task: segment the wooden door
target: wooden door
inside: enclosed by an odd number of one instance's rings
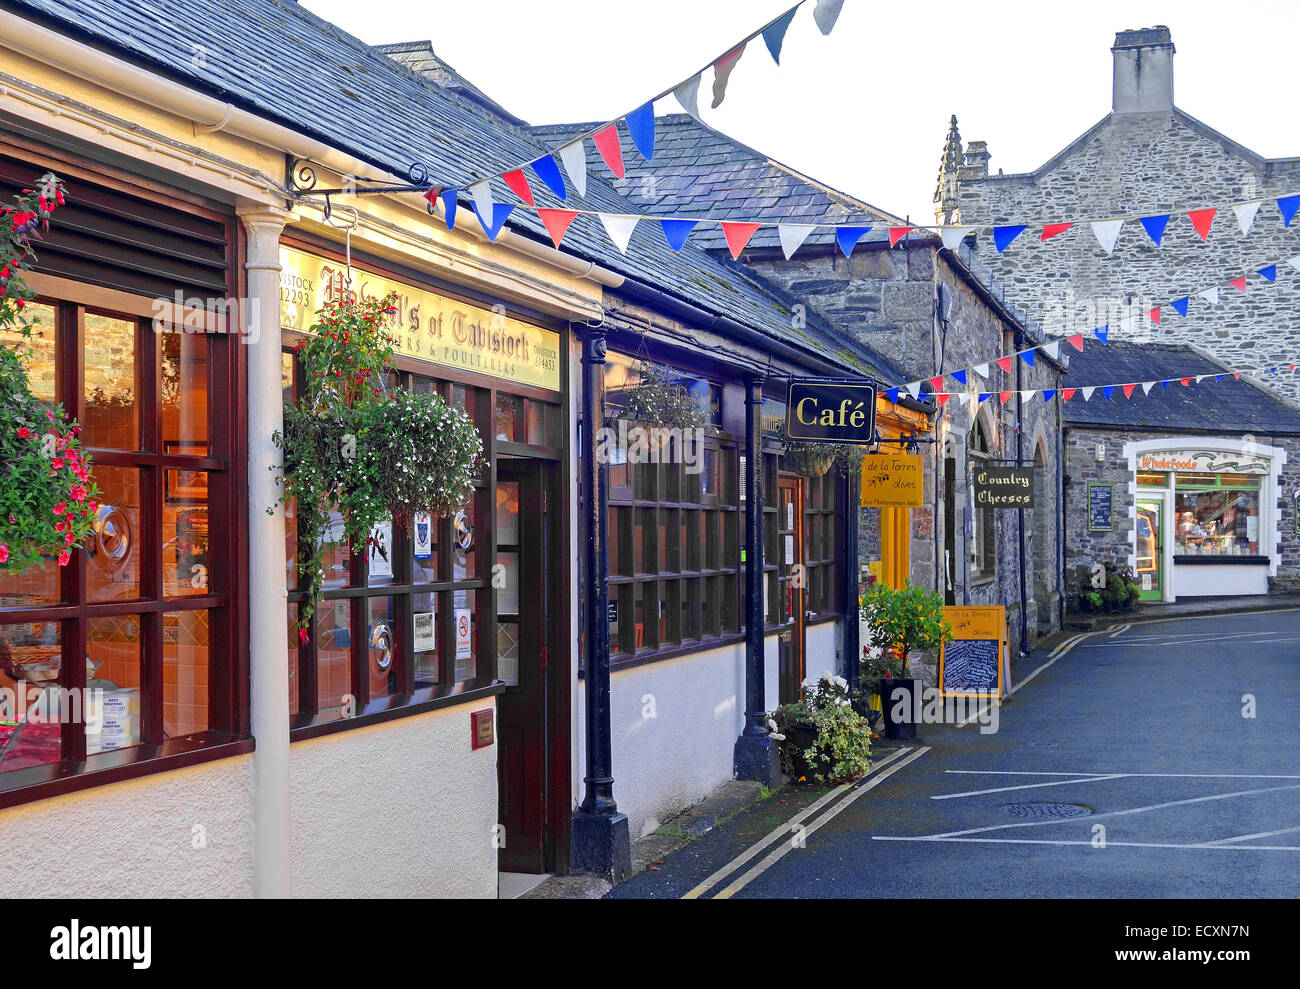
[[[767,552],[777,560],[777,613],[774,620],[783,627],[779,635],[779,699],[782,704],[797,701],[805,675],[805,628],[806,572],[803,544],[803,486],[801,477],[783,476],[779,478],[776,530],[776,544]]]

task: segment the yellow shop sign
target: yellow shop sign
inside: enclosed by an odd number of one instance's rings
[[[398,353],[464,371],[470,371],[527,385],[557,391],[561,390],[558,334],[509,317],[505,313],[482,308],[354,268],[352,291],[362,299],[381,299],[390,293],[397,293],[397,312],[390,319],[388,330],[396,338]],[[288,329],[307,331],[320,307],[346,293],[346,269],[342,264],[288,247],[280,247],[281,324]]]

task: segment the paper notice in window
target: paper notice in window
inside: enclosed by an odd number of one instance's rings
[[[427,613],[417,613],[413,615],[414,626],[413,631],[413,647],[415,652],[435,651],[436,647],[436,628],[434,612]]]
[[[787,565],[793,565],[795,562],[795,549],[794,551],[795,542],[793,534],[784,536],[784,563]]]
[[[1246,529],[1248,542],[1254,542],[1258,541],[1258,516],[1247,516],[1247,522]]]
[[[388,522],[376,526],[372,535],[376,542],[370,547],[369,562],[369,572],[371,577],[393,577],[391,548],[392,542],[392,524]]]
[[[423,560],[432,557],[432,519],[429,513],[415,513],[412,529],[413,553],[415,559]]]
[[[471,633],[471,614],[470,609],[455,609],[454,615],[456,626],[455,635],[456,641],[455,656],[456,660],[472,658]]]

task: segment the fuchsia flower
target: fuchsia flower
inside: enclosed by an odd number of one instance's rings
[[[7,544],[0,543],[0,565],[8,561],[10,551]]]
[[[306,645],[309,641],[309,636],[306,630],[300,629],[298,635],[300,643]],[[5,550],[7,556],[7,547]],[[1,559],[0,562],[4,562]]]
[[[61,567],[66,566],[70,560],[71,556],[70,551],[65,548],[60,554],[58,558],[58,565]]]

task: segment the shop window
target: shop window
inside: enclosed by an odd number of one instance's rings
[[[840,542],[838,528],[837,495],[843,479],[835,469],[819,477],[808,478],[806,482],[807,495],[804,505],[804,537],[803,542],[806,583],[805,608],[816,616],[838,613],[841,609],[835,594],[840,582],[837,561]],[[850,483],[856,483],[855,477]]]
[[[996,574],[996,510],[990,506],[979,506],[975,504],[973,485],[968,492],[967,502],[971,510],[970,530],[967,550],[971,582],[985,582],[993,580]],[[967,440],[967,451],[971,462],[968,476],[973,478],[980,463],[985,463],[991,460],[989,440],[982,420],[977,418]]]
[[[1178,555],[1211,556],[1248,556],[1265,555],[1261,549],[1259,479],[1246,476],[1211,475],[1196,475],[1186,478],[1178,476],[1174,500],[1174,552]]]
[[[42,300],[30,307],[40,324],[25,347],[34,393],[77,414],[100,491],[92,536],[65,568],[52,559],[23,573],[0,578],[0,705],[22,696],[24,710],[0,710],[0,789],[20,788],[230,742],[247,736],[247,712],[237,705],[239,675],[233,619],[239,569],[229,544],[211,547],[208,530],[237,531],[234,492],[242,485],[232,418],[214,418],[214,407],[233,403],[237,344],[223,334],[183,333],[131,314],[87,309],[70,302]],[[32,717],[34,703],[43,696],[45,717]],[[68,704],[53,702],[61,687]]]

